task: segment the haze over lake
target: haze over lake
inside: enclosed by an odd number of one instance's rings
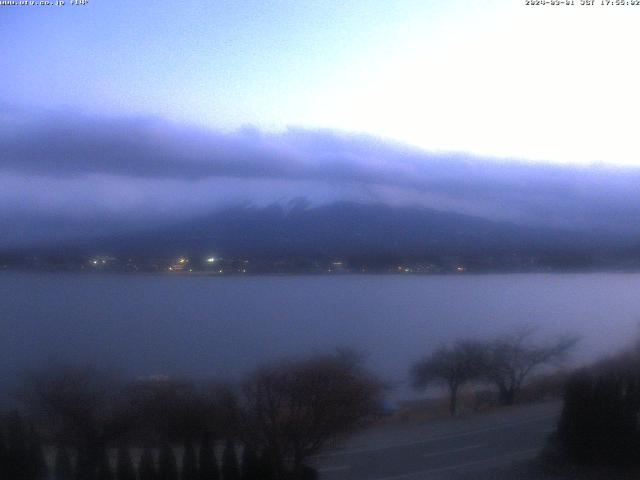
[[[0,276],[0,330],[0,347],[4,360],[0,366],[0,376],[8,387],[19,373],[48,361],[83,362],[117,368],[130,375],[170,374],[235,379],[265,361],[347,346],[368,352],[368,366],[399,386],[398,392],[406,391],[407,369],[412,362],[437,345],[464,336],[478,338],[504,332],[523,324],[538,325],[543,338],[567,332],[584,336],[573,360],[580,361],[611,352],[635,339],[640,321],[640,274],[618,274],[614,273],[408,276],[395,275],[196,277],[162,275],[59,274],[2,272]]]

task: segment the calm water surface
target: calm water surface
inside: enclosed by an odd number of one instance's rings
[[[507,331],[520,324],[535,324],[546,337],[568,332],[585,336],[575,359],[580,361],[594,357],[629,343],[640,331],[640,274],[513,274],[509,275],[381,276],[192,277],[25,273],[1,272],[0,279],[0,375],[5,388],[17,374],[48,361],[85,362],[116,367],[132,375],[185,374],[200,376],[238,377],[262,362],[291,354],[327,351],[339,346],[352,346],[368,353],[369,366],[389,380],[403,384],[411,362],[439,344],[463,336],[482,337]]]

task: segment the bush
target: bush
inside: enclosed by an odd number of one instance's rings
[[[29,459],[25,426],[22,417],[16,412],[11,412],[7,420],[8,426],[8,441],[7,466],[8,478],[15,479],[21,479],[29,477],[25,474],[29,469]]]
[[[132,461],[130,454],[129,449],[123,446],[118,449],[117,466],[117,480],[136,480],[136,475],[135,468]]]
[[[172,448],[168,443],[164,443],[160,451],[159,459],[158,480],[178,480],[177,465],[175,455]]]
[[[183,453],[182,469],[181,476],[182,480],[198,480],[198,470],[197,459],[194,447],[192,442],[190,438],[187,438],[185,441]]]
[[[334,442],[343,438],[364,425],[375,415],[379,403],[380,385],[377,380],[362,370],[354,358],[342,353],[337,355],[312,357],[305,360],[283,362],[259,369],[245,385],[241,399],[243,426],[242,436],[261,451],[270,475],[279,480],[283,478],[297,478],[306,460]]]
[[[71,460],[67,449],[63,446],[58,446],[56,450],[55,458],[54,463],[54,480],[73,480],[73,470]]]
[[[202,436],[199,451],[199,480],[218,480],[220,477],[216,456],[212,447],[210,434],[206,433]]]
[[[98,461],[96,480],[114,480],[113,470],[112,470],[108,452],[106,448],[103,446],[100,453],[100,457]]]
[[[633,363],[628,363],[629,358],[621,358],[613,362],[606,362],[589,371],[582,371],[573,375],[568,382],[566,389],[563,409],[558,430],[558,437],[567,457],[575,462],[588,464],[627,465],[640,465],[640,429],[638,423],[640,411],[640,373]]]
[[[31,428],[28,442],[29,446],[28,448],[29,470],[28,475],[31,480],[47,480],[48,476],[48,470],[42,445],[39,435],[34,428]]]
[[[260,480],[260,463],[259,458],[254,448],[250,445],[245,445],[242,456],[241,465],[241,480]]]
[[[0,426],[0,478],[8,478],[7,465],[7,461],[8,455],[7,448],[5,443],[3,431]]]
[[[142,480],[156,480],[157,474],[154,460],[152,451],[148,448],[145,448],[141,456],[138,469],[139,479]]]
[[[222,463],[222,480],[240,480],[237,456],[233,442],[227,441],[223,454]]]

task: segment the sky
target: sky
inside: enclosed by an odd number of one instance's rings
[[[120,0],[90,0],[86,6],[0,6],[0,218],[14,226],[0,235],[0,245],[95,232],[99,225],[108,230],[193,215],[236,202],[267,204],[304,196],[317,203],[342,199],[420,205],[524,223],[625,228],[640,218],[636,207],[640,174],[640,142],[636,142],[640,104],[640,67],[635,59],[640,38],[640,6],[526,6],[524,0],[449,1],[371,0],[125,2]]]

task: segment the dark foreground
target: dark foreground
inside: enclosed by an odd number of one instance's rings
[[[586,467],[571,465],[543,451],[548,444],[547,440],[554,430],[561,410],[561,402],[553,401],[530,405],[513,407],[492,413],[454,419],[378,426],[353,438],[342,448],[314,459],[322,480],[598,480],[630,480],[640,478],[640,471],[602,467]]]
[[[376,427],[354,438],[342,448],[315,459],[323,480],[403,480],[461,478],[492,478],[499,475],[505,478],[540,478],[530,461],[538,456],[546,444],[546,440],[555,428],[561,406],[560,402],[556,401],[505,409],[492,413],[463,418],[449,419],[420,423],[387,425]]]

